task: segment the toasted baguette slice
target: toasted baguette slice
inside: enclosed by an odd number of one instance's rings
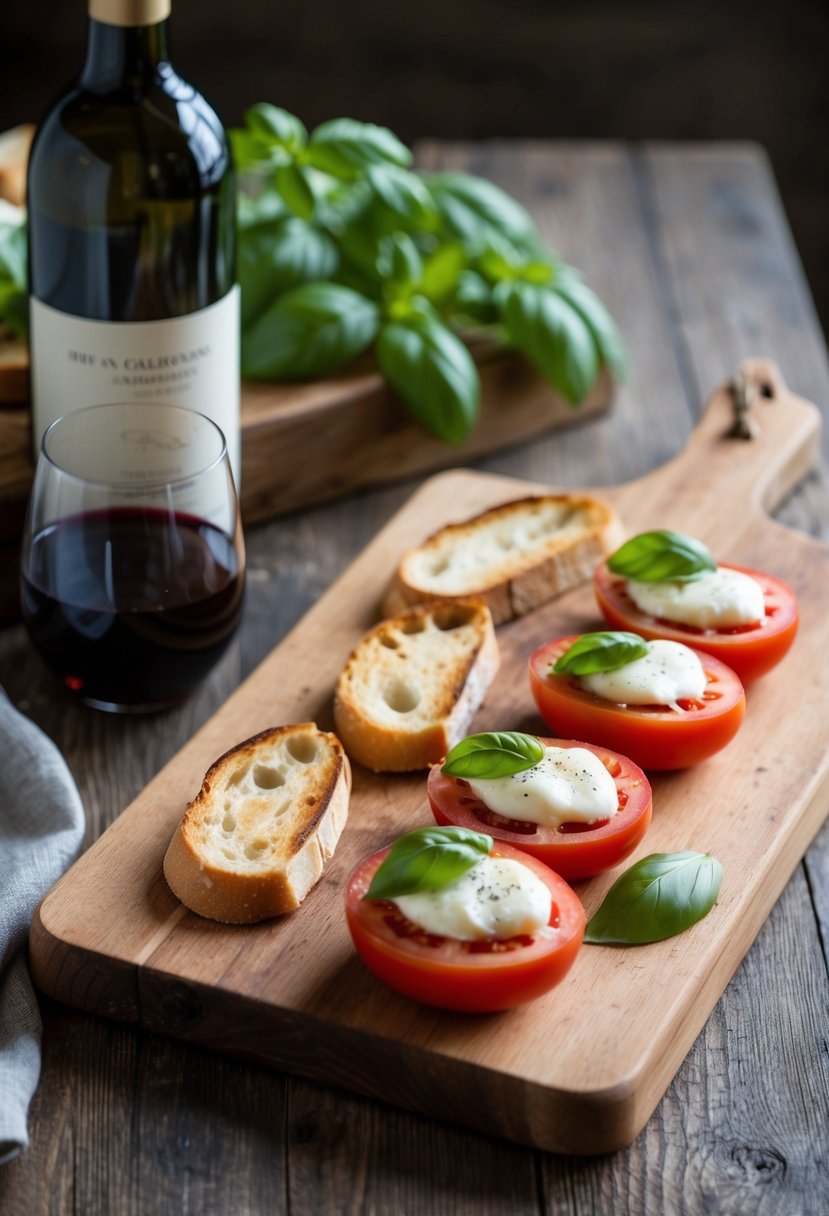
[[[347,817],[350,787],[350,765],[336,736],[318,730],[312,722],[266,730],[225,753],[206,773],[200,793],[190,804],[171,841],[164,860],[164,874],[174,894],[191,910],[210,919],[237,924],[251,923],[289,912],[297,907],[322,874],[325,864],[333,853]]]
[[[486,600],[496,625],[526,613],[588,579],[601,559],[622,541],[621,525],[609,504],[584,494],[566,493],[529,497],[505,503],[468,520],[446,526],[404,556],[381,605],[384,615],[391,615],[412,604],[437,599],[452,601],[458,597],[475,596]]]
[[[337,682],[334,705],[335,728],[351,758],[376,771],[408,771],[425,768],[439,761],[465,733],[499,666],[499,654],[490,612],[480,600],[459,600],[451,604],[438,603],[414,608],[380,623],[363,638],[349,658]]]

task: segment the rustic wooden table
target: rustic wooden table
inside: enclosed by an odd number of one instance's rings
[[[31,1114],[31,1149],[0,1173],[0,1210],[9,1216],[158,1214],[337,1213],[453,1214],[720,1213],[823,1215],[829,1192],[829,984],[825,948],[829,932],[829,828],[824,828],[795,874],[649,1123],[630,1149],[598,1159],[563,1158],[514,1146],[45,1003],[44,1071]],[[585,272],[619,318],[632,354],[633,372],[610,415],[486,460],[480,467],[565,487],[626,481],[667,460],[687,437],[710,390],[750,354],[776,358],[792,388],[825,408],[829,402],[829,360],[767,162],[753,145],[493,144],[424,146],[422,163],[468,169],[497,181],[531,206],[549,243]],[[197,696],[182,710],[148,719],[114,718],[70,706],[40,665],[19,625],[0,632],[0,676],[11,698],[58,742],[78,780],[88,811],[88,841],[92,841],[256,665],[413,489],[411,481],[274,522],[248,534],[249,593],[244,624],[230,652]],[[816,536],[829,533],[829,493],[818,470],[785,503],[779,518]]]

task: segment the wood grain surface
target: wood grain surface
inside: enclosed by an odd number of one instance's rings
[[[462,1018],[417,1007],[371,979],[355,960],[343,919],[343,888],[356,863],[403,832],[430,822],[423,774],[379,775],[356,766],[348,823],[322,880],[296,913],[253,928],[219,926],[185,911],[166,887],[160,867],[171,834],[213,760],[244,739],[270,727],[312,719],[329,729],[334,685],[346,657],[378,615],[378,603],[401,554],[439,527],[529,491],[527,483],[460,471],[429,479],[297,626],[58,884],[35,918],[30,944],[31,969],[40,988],[57,999],[282,1067],[557,1152],[593,1154],[624,1147],[638,1134],[829,809],[829,685],[809,684],[815,654],[829,653],[829,620],[823,606],[829,580],[829,550],[764,518],[812,464],[821,427],[817,409],[785,391],[773,365],[755,361],[742,366],[760,395],[753,440],[728,438],[734,411],[728,390],[719,389],[680,457],[626,486],[605,490],[629,533],[668,526],[703,538],[722,559],[770,569],[796,588],[802,618],[796,650],[776,673],[751,689],[747,722],[726,753],[695,769],[654,780],[655,822],[635,856],[691,848],[717,856],[727,875],[715,914],[684,937],[635,951],[587,948],[565,985],[544,999],[500,1017]],[[585,631],[601,623],[588,587],[498,630],[502,667],[472,728],[545,730],[533,707],[526,677],[528,655],[552,636]],[[578,885],[588,917],[597,909],[615,874]],[[596,1018],[605,1028],[602,1047],[594,1042]]]
[[[829,936],[829,830],[825,827],[792,878],[645,1128],[627,1150],[586,1160],[529,1150],[363,1098],[45,1002],[44,1072],[30,1115],[31,1149],[0,1173],[0,1207],[12,1216],[52,1213],[112,1214],[309,1212],[571,1216],[604,1212],[823,1216],[829,1176],[825,1129],[829,1123],[829,983],[823,943]],[[618,316],[632,352],[632,372],[611,413],[595,422],[490,457],[482,468],[564,486],[624,482],[667,460],[683,445],[709,391],[746,356],[761,350],[776,358],[794,391],[826,407],[829,402],[829,362],[767,162],[759,148],[746,145],[495,144],[424,147],[423,163],[484,173],[532,207],[549,242],[584,271]],[[411,493],[411,482],[274,522],[248,532],[249,592],[244,625],[234,646],[195,698],[177,713],[140,720],[112,719],[74,708],[46,676],[19,626],[0,632],[0,673],[9,696],[60,743],[86,800],[90,843],[228,697]],[[808,534],[829,536],[829,499],[823,474],[815,472],[782,505],[777,517]]]

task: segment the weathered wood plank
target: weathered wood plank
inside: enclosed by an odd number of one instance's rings
[[[385,779],[355,770],[349,822],[325,881],[294,916],[243,932],[182,916],[160,877],[160,862],[172,831],[204,768],[232,742],[277,722],[313,718],[328,725],[332,687],[345,656],[371,621],[397,555],[456,509],[472,511],[521,492],[527,484],[457,472],[428,482],[304,620],[171,763],[44,902],[31,946],[35,976],[47,992],[97,1011],[106,989],[79,989],[73,965],[78,948],[98,953],[101,974],[111,959],[136,965],[142,1024],[353,1087],[394,1102],[560,1151],[596,1153],[630,1142],[644,1124],[821,821],[829,775],[822,721],[829,713],[825,692],[800,693],[815,654],[829,648],[820,584],[829,574],[829,551],[769,523],[758,504],[763,486],[783,494],[811,456],[818,411],[776,384],[770,364],[753,371],[772,394],[752,443],[724,439],[733,413],[727,392],[718,392],[678,461],[609,493],[629,528],[647,528],[650,518],[703,535],[719,554],[753,564],[756,552],[799,589],[801,634],[782,675],[752,690],[748,722],[725,756],[668,781],[654,781],[655,816],[645,851],[707,846],[721,859],[727,875],[710,930],[637,953],[635,967],[624,968],[612,953],[588,950],[549,1007],[541,1002],[501,1020],[464,1026],[393,1000],[357,968],[342,920],[341,884],[362,855],[422,821],[423,777]],[[553,632],[587,627],[597,613],[589,591],[501,629],[502,671],[490,690],[478,730],[522,724],[532,711],[525,675],[527,655]],[[773,743],[787,756],[761,779],[772,805],[751,813],[757,754]],[[605,1021],[614,1045],[595,1043],[583,1015],[600,991],[606,1002]],[[604,876],[579,888],[590,915],[608,884]],[[559,1053],[546,1050],[549,1015],[560,1018]],[[189,1015],[168,1007],[174,990],[189,994]],[[317,926],[325,927],[311,953],[306,947]],[[813,787],[803,784],[802,772],[813,773]],[[411,1070],[430,1078],[425,1088]]]
[[[696,379],[704,383],[751,343],[758,343],[788,371],[793,385],[810,394],[824,411],[823,451],[829,452],[829,359],[763,150],[731,145],[714,149],[663,147],[649,148],[642,158],[642,175],[653,196],[655,245],[666,266],[666,286]],[[767,958],[776,941],[764,936],[765,947],[757,950],[758,985],[766,1015],[762,1022],[813,1008],[814,993],[825,985],[826,943],[829,938],[829,830],[825,828],[805,857],[800,883],[801,899],[783,899],[775,921],[780,933],[792,938],[815,918],[818,928],[797,966],[775,967]],[[802,1050],[803,1038],[797,1034],[785,1047],[775,1092],[778,1103],[781,1157],[808,1158],[813,1145],[809,1128],[814,1111],[829,1124],[825,1068],[810,1069],[809,1053]],[[787,523],[819,536],[829,535],[829,492],[825,475],[814,474],[778,514]],[[733,1034],[746,1025],[757,1026],[757,1000],[741,1003],[742,990],[732,985],[724,998],[723,1013]],[[813,1105],[802,1100],[817,1076],[824,1083]],[[759,1070],[769,1045],[760,1033],[754,1043]],[[698,216],[707,217],[703,231]],[[827,1035],[826,1021],[818,1034]],[[827,1007],[823,996],[817,1008]]]
[[[634,375],[610,418],[486,462],[490,469],[565,485],[581,479],[599,482],[639,473],[679,447],[716,375],[702,367],[690,389],[683,381],[673,343],[678,327],[664,262],[643,218],[643,206],[656,207],[630,158],[616,147],[621,169],[595,189],[596,171],[581,167],[579,146],[542,145],[560,187],[558,201],[548,200],[550,233],[563,256],[580,265],[620,318],[634,357]],[[545,1157],[538,1211],[576,1216],[588,1211],[689,1212],[718,1209],[717,1188],[726,1186],[730,1171],[750,1171],[753,1159],[741,1147],[732,1160],[727,1114],[734,1092],[748,1102],[741,1125],[744,1146],[755,1146],[753,1115],[766,1099],[760,1050],[781,1058],[805,1032],[793,1021],[769,1036],[757,1017],[758,1000],[766,999],[774,1010],[800,1009],[807,998],[820,1010],[820,992],[804,993],[776,930],[781,909],[793,930],[809,907],[787,908],[791,884],[646,1130],[630,1150],[594,1162]],[[93,1194],[85,1182],[75,1204],[76,1158],[91,1142],[105,1143],[108,1106],[118,1106],[119,1077],[138,1075],[120,1043],[138,1043],[134,1033],[52,1007],[49,1013],[43,1079],[35,1102],[32,1149],[22,1160],[0,1172],[0,1206],[12,1216],[37,1216],[50,1211],[115,1216],[197,1210],[189,1201],[192,1173],[211,1178],[200,1195],[204,1216],[232,1211],[288,1211],[291,1182],[283,1202],[258,1203],[268,1188],[253,1174],[209,1175],[208,1159],[230,1160],[227,1148],[255,1134],[231,1100],[248,1075],[262,1078],[262,1103],[281,1110],[279,1077],[227,1061],[215,1090],[178,1107],[166,1134],[190,1139],[189,1166],[162,1196],[155,1159],[141,1158],[143,1208],[116,1181],[138,1167],[139,1154],[126,1156],[120,1144],[102,1148],[97,1167],[112,1177],[105,1206],[83,1205]],[[248,538],[251,578],[245,626],[233,652],[188,708],[152,722],[120,723],[72,708],[46,679],[20,628],[0,632],[0,677],[14,700],[24,704],[69,755],[94,821],[93,838],[300,615],[409,493],[410,484],[353,498],[346,508],[322,508],[253,531]],[[464,1202],[440,1151],[441,1126],[348,1098],[302,1081],[289,1081],[290,1109],[298,1112],[297,1134],[281,1146],[268,1141],[267,1152],[302,1155],[295,1193],[308,1201],[325,1196],[338,1211],[354,1174],[367,1180],[353,1210],[428,1213],[436,1203]],[[543,172],[521,170],[521,151],[490,143],[447,147],[443,161],[489,174],[533,203],[531,181]],[[503,1193],[503,1161],[486,1138],[456,1132],[452,1142],[480,1179],[477,1195]],[[793,500],[790,522],[818,535],[829,517],[825,483],[815,476]],[[148,1077],[142,1073],[119,1117],[132,1123],[133,1137],[153,1142],[151,1123],[159,1111],[147,1097]],[[817,1165],[794,1153],[789,1161],[803,1187],[824,1185]],[[519,1196],[504,1196],[501,1212],[533,1211],[531,1188],[523,1183]],[[782,290],[795,277],[784,234],[776,246]],[[734,1051],[724,1057],[712,1026],[726,1011]],[[66,1101],[76,1085],[98,1085],[100,1099],[74,1107]],[[810,884],[826,918],[829,865]],[[749,1214],[768,1191],[758,1185],[730,1208]],[[693,207],[695,228],[701,235],[713,221],[703,195]],[[171,1044],[172,1059],[191,1058],[194,1079],[207,1056]],[[524,1178],[533,1154],[501,1145]],[[793,385],[820,402],[814,382],[801,381],[778,352]],[[635,288],[614,265],[631,248]],[[86,1042],[80,1067],[69,1066],[73,1035]],[[735,1009],[730,1003],[747,968],[749,991]],[[791,1193],[778,1190],[781,1211],[801,1211]],[[640,388],[648,404],[650,425],[638,429]],[[306,1149],[297,1143],[308,1131],[307,1111],[315,1122]],[[212,1116],[222,1106],[231,1112],[221,1128]],[[732,270],[734,298],[742,299],[738,269]],[[780,942],[780,952],[766,955],[769,935]],[[564,178],[560,157],[567,155],[573,178]],[[723,1115],[707,1128],[709,1106]],[[594,219],[582,229],[578,208]],[[682,194],[681,169],[676,167],[676,192]],[[768,177],[760,174],[759,189],[768,190]],[[829,842],[824,828],[822,858]]]
[[[691,374],[695,399],[702,402],[710,385],[728,376],[744,357],[761,354],[776,360],[792,390],[829,410],[829,356],[765,153],[758,145],[740,144],[649,145],[634,156],[645,205],[649,209],[655,253],[663,268],[666,303],[675,320],[675,336]],[[823,454],[829,454],[829,429],[825,428]]]

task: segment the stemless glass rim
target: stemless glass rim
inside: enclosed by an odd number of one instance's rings
[[[187,485],[218,467],[227,459],[229,468],[229,459],[227,439],[223,430],[211,417],[197,410],[182,406],[158,402],[149,403],[143,402],[118,401],[96,403],[70,411],[54,420],[45,430],[41,440],[39,457],[62,476],[82,485],[116,488],[128,488],[144,492],[162,488],[173,488]],[[216,457],[196,470],[173,476],[159,477],[139,482],[127,482],[105,477],[100,478],[81,475],[67,468],[48,451],[47,442],[52,434],[61,424],[65,424],[78,416],[119,408],[144,409],[148,404],[176,414],[194,416],[207,423],[220,440],[220,449]]]

